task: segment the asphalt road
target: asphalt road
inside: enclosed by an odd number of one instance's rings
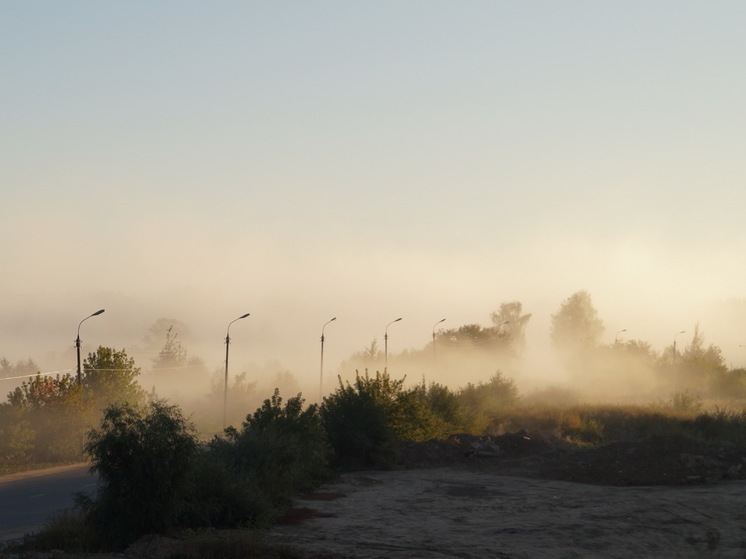
[[[88,473],[89,465],[80,464],[0,476],[0,542],[18,538],[26,534],[36,531],[59,510],[69,508],[73,505],[75,492],[93,493],[97,479]]]

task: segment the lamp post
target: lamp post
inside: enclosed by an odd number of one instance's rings
[[[83,322],[89,318],[100,315],[105,312],[105,309],[100,309],[80,321],[77,331],[77,336],[75,342],[76,347],[77,351],[77,383],[80,385],[82,382],[81,363],[80,350],[81,346],[80,333],[80,328]]]
[[[435,361],[437,356],[436,353],[436,340],[435,327],[446,320],[447,319],[443,318],[435,323],[433,326],[432,334],[433,348],[433,353],[434,359]]]
[[[223,427],[226,428],[227,414],[227,407],[228,385],[228,370],[229,350],[230,338],[229,334],[230,326],[235,322],[250,316],[250,313],[245,313],[245,314],[232,321],[228,324],[226,336],[225,340],[226,346],[225,371],[224,390],[224,399],[223,422]]]
[[[673,361],[671,361],[675,364],[677,352],[676,351],[676,337],[680,334],[682,334],[686,332],[687,331],[681,331],[674,335],[673,350]]]
[[[325,326],[332,322],[336,320],[336,317],[333,317],[322,326],[321,340],[321,348],[320,371],[319,398],[319,402],[321,402],[323,395],[323,375],[324,353],[324,345],[325,337],[324,332]]]
[[[617,330],[615,337],[615,343],[614,341],[615,346],[617,345],[618,341],[618,337],[620,333],[623,333],[627,331],[627,329],[623,329],[618,331]]]
[[[384,340],[385,344],[385,365],[384,370],[387,370],[387,354],[388,356],[387,344],[388,336],[387,332],[388,326],[389,326],[394,323],[402,320],[402,316],[392,321],[386,325],[385,332]]]

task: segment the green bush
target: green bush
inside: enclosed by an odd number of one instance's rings
[[[514,381],[503,376],[501,372],[497,372],[487,383],[480,383],[476,385],[470,383],[459,391],[457,395],[461,408],[465,414],[464,425],[467,431],[477,434],[482,434],[499,425],[505,418],[506,410],[518,402],[518,391]]]
[[[116,547],[124,545],[147,533],[158,532],[180,524],[194,506],[193,493],[194,470],[198,452],[198,445],[192,428],[176,406],[169,406],[161,402],[152,402],[146,408],[125,403],[108,407],[105,411],[101,427],[90,431],[85,449],[92,462],[92,470],[99,474],[99,488],[95,500],[82,502],[89,522],[102,540]]]
[[[329,462],[330,450],[317,406],[313,404],[304,410],[301,395],[289,399],[284,405],[277,389],[272,396],[243,422],[241,430],[230,428],[226,430],[227,439],[214,439],[211,445],[213,452],[220,456],[239,477],[253,481],[265,496],[276,505],[283,504],[294,494],[312,489],[331,477]]]
[[[373,378],[366,371],[364,375],[357,373],[354,383],[343,383],[341,379],[339,388],[332,394],[324,399],[321,409],[323,424],[334,453],[335,466],[345,469],[353,469],[369,467],[389,467],[396,461],[395,442],[400,441],[422,441],[446,435],[454,426],[449,422],[459,415],[440,387],[404,389],[403,380],[393,380],[387,372],[377,372]]]
[[[84,362],[80,385],[72,375],[43,376],[37,373],[8,394],[8,403],[15,410],[14,414],[0,413],[0,443],[4,437],[12,451],[7,453],[0,451],[0,464],[4,461],[3,454],[14,454],[13,461],[35,464],[50,463],[61,463],[81,460],[84,455],[85,434],[90,425],[98,423],[103,409],[109,404],[126,401],[134,403],[143,401],[144,393],[135,380],[140,371],[124,350],[118,351],[100,346],[97,351],[89,355]],[[20,446],[24,448],[19,455]]]
[[[16,408],[9,404],[0,404],[0,473],[24,466],[32,461],[33,441],[35,433],[31,428],[23,410]]]
[[[364,377],[357,373],[354,384],[344,383],[339,379],[340,386],[334,393],[324,399],[321,408],[322,421],[330,444],[334,452],[333,457],[336,466],[345,469],[355,469],[369,467],[385,467],[391,464],[395,458],[394,445],[396,435],[389,417],[391,408],[402,390],[402,381],[392,381],[387,373],[376,372],[376,378],[371,378],[366,370]]]
[[[740,445],[746,444],[746,411],[730,412],[726,410],[718,409],[711,413],[705,413],[697,416],[691,423],[691,428],[697,436],[705,440],[721,440]]]

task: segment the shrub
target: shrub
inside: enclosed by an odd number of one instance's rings
[[[391,381],[387,374],[376,373],[376,379],[371,379],[366,371],[364,377],[357,373],[354,384],[344,383],[339,379],[340,386],[334,393],[324,399],[321,408],[321,415],[325,431],[334,452],[333,458],[336,466],[348,469],[376,466],[382,466],[391,462],[394,455],[393,444],[395,439],[394,430],[388,421],[386,400],[392,400],[401,389],[401,385]]]
[[[105,411],[100,429],[94,429],[89,434],[85,449],[92,461],[92,470],[99,474],[99,488],[95,500],[83,502],[87,517],[97,534],[105,541],[115,546],[122,546],[149,532],[160,532],[179,523],[193,505],[191,484],[198,448],[193,429],[176,406],[169,406],[161,402],[152,402],[146,408],[125,403],[108,407]]]
[[[284,405],[277,388],[272,397],[268,399],[252,414],[247,416],[240,431],[232,428],[226,429],[227,439],[214,439],[211,445],[213,452],[221,457],[239,477],[253,481],[269,502],[275,505],[283,504],[295,493],[312,489],[330,478],[329,457],[330,451],[317,406],[313,404],[303,411],[303,400],[300,395],[289,399]]]
[[[433,383],[426,387],[424,383],[416,387],[414,392],[429,414],[429,428],[423,434],[422,440],[434,438],[446,438],[453,434],[464,432],[465,426],[465,415],[457,395],[444,385]]]
[[[697,436],[706,440],[724,440],[741,445],[746,444],[746,412],[731,412],[721,409],[717,409],[712,413],[705,413],[698,416],[690,423]]]
[[[387,372],[377,372],[373,378],[367,372],[363,375],[357,373],[354,384],[341,382],[336,392],[324,399],[321,410],[324,427],[333,450],[336,465],[342,468],[354,469],[364,467],[388,467],[396,460],[395,443],[399,441],[423,441],[449,434],[454,427],[446,418],[455,420],[458,415],[455,403],[446,396],[447,389],[434,386],[429,390],[421,386],[410,389],[403,388],[403,380],[393,380]]]
[[[33,443],[34,433],[30,428],[29,422],[25,417],[24,411],[7,404],[0,404],[0,472],[8,471],[27,464],[32,460]]]
[[[480,383],[476,385],[470,383],[459,391],[458,397],[461,407],[465,414],[465,426],[467,431],[478,434],[482,434],[499,424],[505,417],[506,409],[518,402],[518,391],[514,381],[505,377],[499,371],[486,383]]]

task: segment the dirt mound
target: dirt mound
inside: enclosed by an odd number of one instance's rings
[[[509,475],[580,482],[589,484],[623,486],[680,485],[746,478],[746,449],[727,442],[705,443],[679,437],[657,437],[635,442],[617,442],[593,448],[580,448],[560,439],[519,431],[520,432],[490,437],[478,437],[471,435],[455,435],[445,440],[436,440],[420,443],[403,443],[399,450],[401,465],[408,468],[459,466]]]

